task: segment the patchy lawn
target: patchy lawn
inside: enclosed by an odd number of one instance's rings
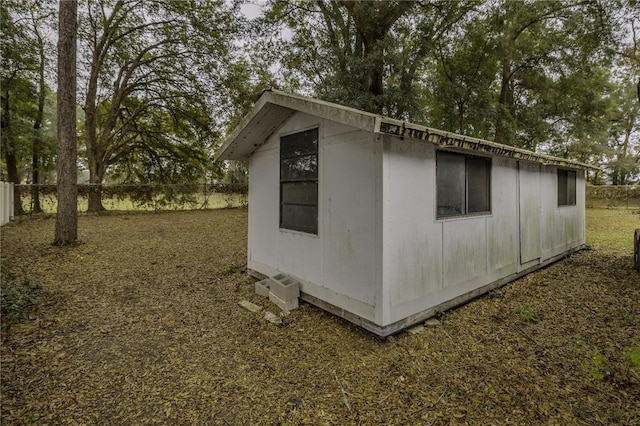
[[[590,210],[588,242],[594,247],[528,276],[441,316],[442,325],[415,335],[403,332],[390,339],[380,339],[315,307],[304,305],[275,326],[236,304],[244,298],[275,312],[275,308],[254,293],[253,280],[242,272],[246,257],[246,209],[208,211],[87,215],[80,216],[80,245],[60,249],[50,246],[54,233],[54,219],[31,219],[1,228],[1,253],[15,273],[40,286],[46,300],[27,319],[2,335],[2,424],[138,424],[263,425],[409,424],[416,425],[537,424],[640,425],[640,275],[632,270],[631,239],[640,217],[629,211]],[[628,249],[618,242],[628,239]]]

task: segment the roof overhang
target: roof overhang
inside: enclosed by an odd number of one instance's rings
[[[498,143],[447,132],[389,118],[321,100],[290,94],[275,90],[268,90],[263,93],[249,114],[244,117],[215,154],[215,161],[232,160],[246,161],[279,128],[292,116],[297,112],[305,113],[374,133],[388,135],[431,143],[441,148],[458,149],[502,156],[520,160],[573,169],[592,170],[600,170],[599,168],[588,164],[538,153]]]
[[[316,99],[289,94],[275,90],[268,90],[263,93],[250,113],[245,116],[232,132],[215,155],[215,161],[230,160],[248,160],[255,150],[265,143],[269,136],[287,121],[295,112],[301,112],[365,130],[374,132],[377,116],[363,111]]]

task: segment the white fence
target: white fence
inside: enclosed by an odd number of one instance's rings
[[[0,226],[10,222],[14,217],[14,183],[0,182]]]

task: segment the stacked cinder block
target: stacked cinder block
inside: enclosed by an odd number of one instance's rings
[[[269,292],[269,285],[270,279],[264,279],[266,280],[259,281],[255,283],[255,293],[259,295],[268,298]]]
[[[270,301],[278,306],[282,311],[290,311],[299,307],[298,299],[300,295],[300,287],[298,281],[282,273],[265,280],[260,281],[255,284],[255,289],[256,293],[264,297],[268,297]]]

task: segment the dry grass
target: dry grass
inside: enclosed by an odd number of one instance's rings
[[[398,424],[450,425],[467,424],[619,424],[640,425],[640,366],[633,362],[640,353],[640,277],[631,268],[631,253],[593,243],[595,250],[582,252],[441,316],[442,325],[416,335],[401,333],[386,341],[307,304],[284,319],[283,326],[274,326],[236,304],[244,298],[276,312],[261,298],[253,294],[253,280],[241,271],[246,259],[246,210],[84,215],[80,217],[80,245],[60,249],[52,246],[54,219],[29,220],[2,228],[2,257],[42,286],[48,297],[26,323],[13,327],[2,341],[2,424],[193,424],[197,425]],[[631,228],[639,216],[619,217]]]
[[[636,207],[630,209],[622,207],[614,208],[587,209],[586,216],[588,229],[587,242],[595,248],[623,253],[628,253],[632,246],[634,229],[640,228],[640,208]]]

